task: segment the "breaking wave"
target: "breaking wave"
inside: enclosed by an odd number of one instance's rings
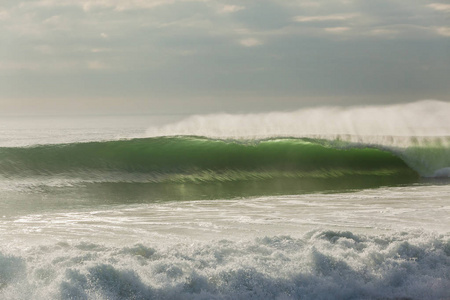
[[[85,242],[71,244],[64,242],[32,248],[18,249],[13,252],[0,251],[0,297],[4,299],[337,299],[446,299],[450,297],[450,246],[448,237],[422,233],[396,233],[374,237],[348,232],[320,230],[310,232],[302,238],[283,236],[268,237],[236,242],[224,240],[201,244],[178,244],[174,246],[154,246],[151,241],[121,247]]]
[[[257,180],[273,178],[333,178],[357,175],[390,176],[409,178],[417,178],[417,173],[412,169],[397,155],[386,150],[362,145],[353,145],[345,142],[296,138],[282,138],[251,141],[219,140],[197,137],[161,137],[101,142],[49,145],[19,148],[0,148],[0,174],[7,177],[60,176],[69,178],[76,177],[96,179],[107,178],[112,181],[123,181],[134,176],[149,182],[199,182]]]

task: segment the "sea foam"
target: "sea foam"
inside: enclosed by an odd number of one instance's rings
[[[52,298],[75,299],[386,299],[445,299],[450,297],[450,246],[448,236],[419,233],[395,233],[375,237],[357,234],[347,231],[316,230],[308,233],[302,238],[294,238],[287,236],[275,236],[235,242],[223,240],[208,243],[180,244],[173,246],[154,246],[150,240],[139,244],[117,247],[87,242],[71,244],[63,243],[18,250],[13,253],[0,252],[0,297],[7,299],[48,299]]]
[[[224,114],[194,115],[178,122],[162,126],[155,126],[147,129],[147,136],[195,135],[216,138],[252,138],[257,139],[273,137],[292,137],[343,138],[350,141],[381,144],[410,144],[410,137],[441,137],[450,135],[450,123],[447,118],[450,114],[450,103],[436,100],[423,100],[415,102],[401,104],[378,106],[364,106],[334,107],[330,106],[306,108],[290,112],[277,112],[242,114]]]

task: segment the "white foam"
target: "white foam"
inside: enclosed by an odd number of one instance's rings
[[[168,125],[152,127],[146,130],[148,136],[194,135],[216,138],[262,138],[283,136],[288,137],[300,137],[311,136],[324,137],[348,135],[350,139],[357,141],[383,143],[392,143],[392,137],[426,136],[431,137],[450,135],[450,123],[448,118],[450,114],[450,103],[436,100],[425,100],[411,103],[380,106],[326,107],[319,107],[307,108],[291,112],[276,112],[253,114],[220,114],[198,115],[192,116],[178,122]]]
[[[450,265],[448,237],[422,233],[395,233],[383,236],[370,236],[338,231],[319,230],[310,232],[301,238],[292,238],[288,236],[275,236],[235,242],[223,240],[210,242],[206,244],[192,243],[166,247],[154,246],[150,240],[139,244],[114,247],[89,242],[61,243],[32,248],[16,250],[12,253],[0,252],[0,270],[7,270],[0,273],[0,297],[4,299],[195,299],[396,299],[402,298],[421,299],[445,299],[450,297],[450,283],[448,272]]]

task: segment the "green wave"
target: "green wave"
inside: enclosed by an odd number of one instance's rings
[[[106,178],[119,181],[133,180],[133,178],[151,182],[202,182],[264,180],[275,178],[338,178],[354,176],[383,176],[414,180],[418,179],[418,173],[412,169],[399,157],[387,151],[370,147],[353,147],[349,144],[345,144],[323,140],[288,138],[251,141],[218,140],[185,136],[183,137],[165,137],[82,143],[47,145],[18,148],[0,148],[0,174],[7,178],[16,177],[51,176],[79,177],[95,179]]]

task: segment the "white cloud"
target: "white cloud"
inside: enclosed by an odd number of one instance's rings
[[[374,36],[380,36],[391,38],[395,37],[399,32],[398,30],[383,28],[378,28],[370,31],[370,34]]]
[[[110,52],[111,50],[112,49],[104,48],[94,48],[90,50],[90,52],[95,53],[99,53]]]
[[[245,9],[245,7],[244,6],[230,5],[224,5],[220,11],[222,13],[231,13],[239,11]]]
[[[14,71],[23,70],[36,70],[40,67],[39,66],[37,63],[33,62],[15,62],[11,61],[3,62],[0,61],[0,70]]]
[[[171,4],[175,2],[174,0],[167,0],[163,1],[159,0],[155,1],[156,0],[150,1],[141,0],[113,1],[109,0],[105,1],[100,0],[96,0],[96,2],[100,2],[101,7],[102,6],[113,6],[115,10],[120,11],[135,9],[149,9],[164,5]]]
[[[23,2],[19,4],[19,7],[45,7],[52,8],[50,7],[71,6],[78,6],[82,7],[84,11],[89,11],[96,8],[111,8],[117,11],[121,11],[135,9],[149,9],[154,8],[160,6],[172,4],[178,2],[206,2],[209,0],[129,0],[125,1],[121,0],[41,0],[27,3]]]
[[[427,6],[435,10],[440,11],[446,11],[450,12],[450,4],[438,3],[434,3],[427,5]]]
[[[239,41],[241,45],[245,46],[246,47],[251,47],[258,46],[263,44],[260,40],[253,38],[246,38],[248,39],[243,39]]]
[[[62,23],[62,19],[61,16],[56,15],[51,17],[43,21],[43,24],[53,26],[58,26]]]
[[[436,31],[439,35],[446,36],[450,37],[450,27],[439,27],[435,29],[437,30]]]
[[[40,53],[47,55],[53,54],[55,53],[55,49],[52,47],[48,45],[39,45],[33,48]]]
[[[52,71],[73,70],[79,68],[80,66],[79,62],[75,61],[54,61],[50,64],[42,61],[6,61],[0,62],[0,70],[15,71]]]
[[[348,27],[329,27],[331,28],[326,28],[324,29],[326,32],[339,34],[347,31],[351,29]]]
[[[303,2],[299,4],[301,7],[312,8],[316,8],[322,5],[318,2]]]
[[[95,70],[100,70],[105,69],[108,67],[105,64],[99,61],[89,61],[87,64],[88,69]]]
[[[351,19],[356,17],[358,15],[356,14],[333,14],[331,15],[326,15],[306,16],[298,16],[293,19],[297,22],[314,22],[333,21],[343,21]]]
[[[2,10],[0,7],[0,20],[5,20],[9,18],[9,14],[6,10]]]

